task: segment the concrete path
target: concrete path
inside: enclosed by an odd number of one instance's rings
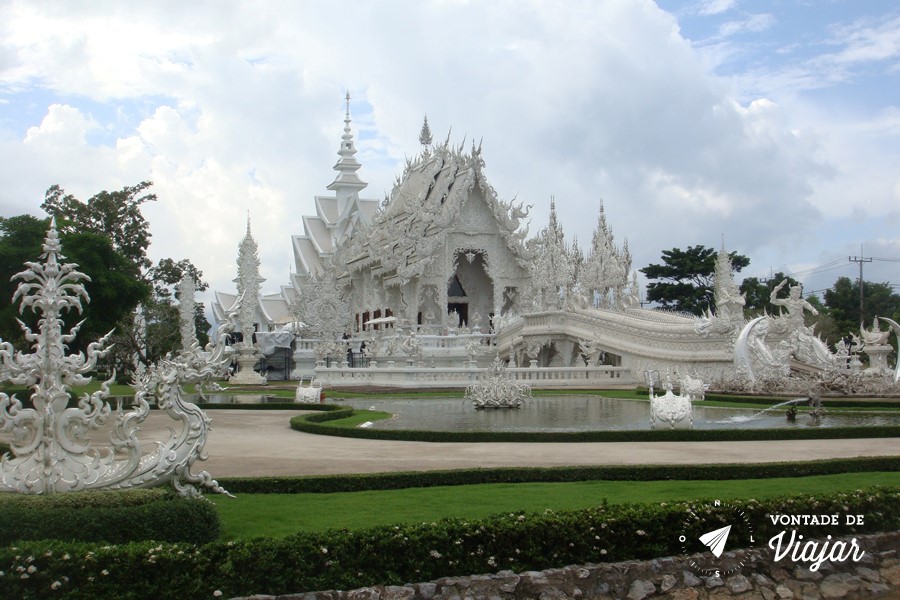
[[[791,440],[787,441],[729,442],[581,443],[431,443],[356,439],[306,434],[289,429],[289,420],[297,411],[208,410],[213,426],[207,443],[208,461],[197,463],[193,471],[207,470],[215,477],[337,474],[511,466],[533,466],[732,463],[796,461],[843,457],[900,455],[900,439]],[[165,420],[164,415],[152,413],[142,428],[144,439],[160,433]]]

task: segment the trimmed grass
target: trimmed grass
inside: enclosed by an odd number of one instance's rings
[[[362,529],[383,525],[434,521],[446,517],[476,518],[498,513],[519,511],[572,510],[598,505],[605,499],[610,503],[652,503],[682,500],[760,498],[803,493],[815,494],[860,489],[877,485],[900,486],[900,472],[869,472],[795,478],[779,478],[724,481],[653,481],[647,482],[597,481],[561,483],[490,484],[324,494],[241,494],[235,499],[219,496],[210,497],[218,508],[222,523],[223,539],[247,539],[257,537],[282,537],[301,531],[322,531],[335,528]]]

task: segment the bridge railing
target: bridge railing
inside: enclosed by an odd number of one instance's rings
[[[328,386],[368,386],[433,388],[442,387],[464,387],[478,380],[480,375],[487,373],[490,369],[474,367],[429,367],[417,365],[398,365],[391,361],[386,364],[377,363],[366,368],[350,368],[344,363],[327,366],[320,364],[315,371],[317,381]],[[561,367],[509,368],[508,372],[515,381],[542,388],[591,387],[601,387],[607,385],[626,385],[634,383],[630,368],[625,367],[597,366],[593,367]]]

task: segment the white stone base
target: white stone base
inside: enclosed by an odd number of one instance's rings
[[[238,365],[237,372],[229,378],[229,383],[236,385],[267,385],[268,382],[266,378],[252,369],[259,360],[259,356],[255,349],[240,349],[234,359]]]
[[[863,372],[868,375],[890,375],[892,372],[887,363],[887,356],[894,349],[888,345],[867,346],[864,347],[864,352],[868,355],[870,366]]]

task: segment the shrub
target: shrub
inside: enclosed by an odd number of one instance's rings
[[[203,546],[139,543],[116,546],[35,541],[0,549],[0,587],[8,597],[33,598],[59,597],[68,599],[125,598],[211,598],[217,589],[224,598],[257,594],[285,594],[327,589],[349,589],[376,584],[397,585],[412,581],[426,581],[446,576],[495,572],[505,569],[524,571],[591,562],[610,562],[678,554],[682,550],[678,537],[689,509],[700,514],[706,506],[704,502],[645,505],[605,505],[573,512],[509,513],[478,520],[447,519],[429,523],[380,527],[362,531],[334,530],[316,533],[301,533],[285,538],[213,543]],[[739,502],[754,529],[756,545],[762,546],[782,529],[765,517],[769,514],[865,514],[863,526],[828,527],[827,535],[840,535],[896,530],[900,525],[900,487],[831,494],[819,497],[801,496]],[[824,538],[826,531],[816,527],[796,528],[803,536]]]
[[[866,457],[800,462],[746,464],[690,465],[617,465],[546,467],[518,467],[342,475],[282,477],[218,478],[221,485],[233,493],[326,493],[477,484],[590,481],[729,480],[760,479],[779,477],[800,477],[843,473],[893,471],[900,471],[900,457]]]
[[[121,543],[138,540],[150,540],[172,542],[206,543],[219,538],[220,522],[213,504],[205,500],[182,497],[163,489],[116,491],[91,491],[49,495],[0,494],[0,544],[9,544],[16,541],[50,539],[74,541],[101,541],[111,543]]]

